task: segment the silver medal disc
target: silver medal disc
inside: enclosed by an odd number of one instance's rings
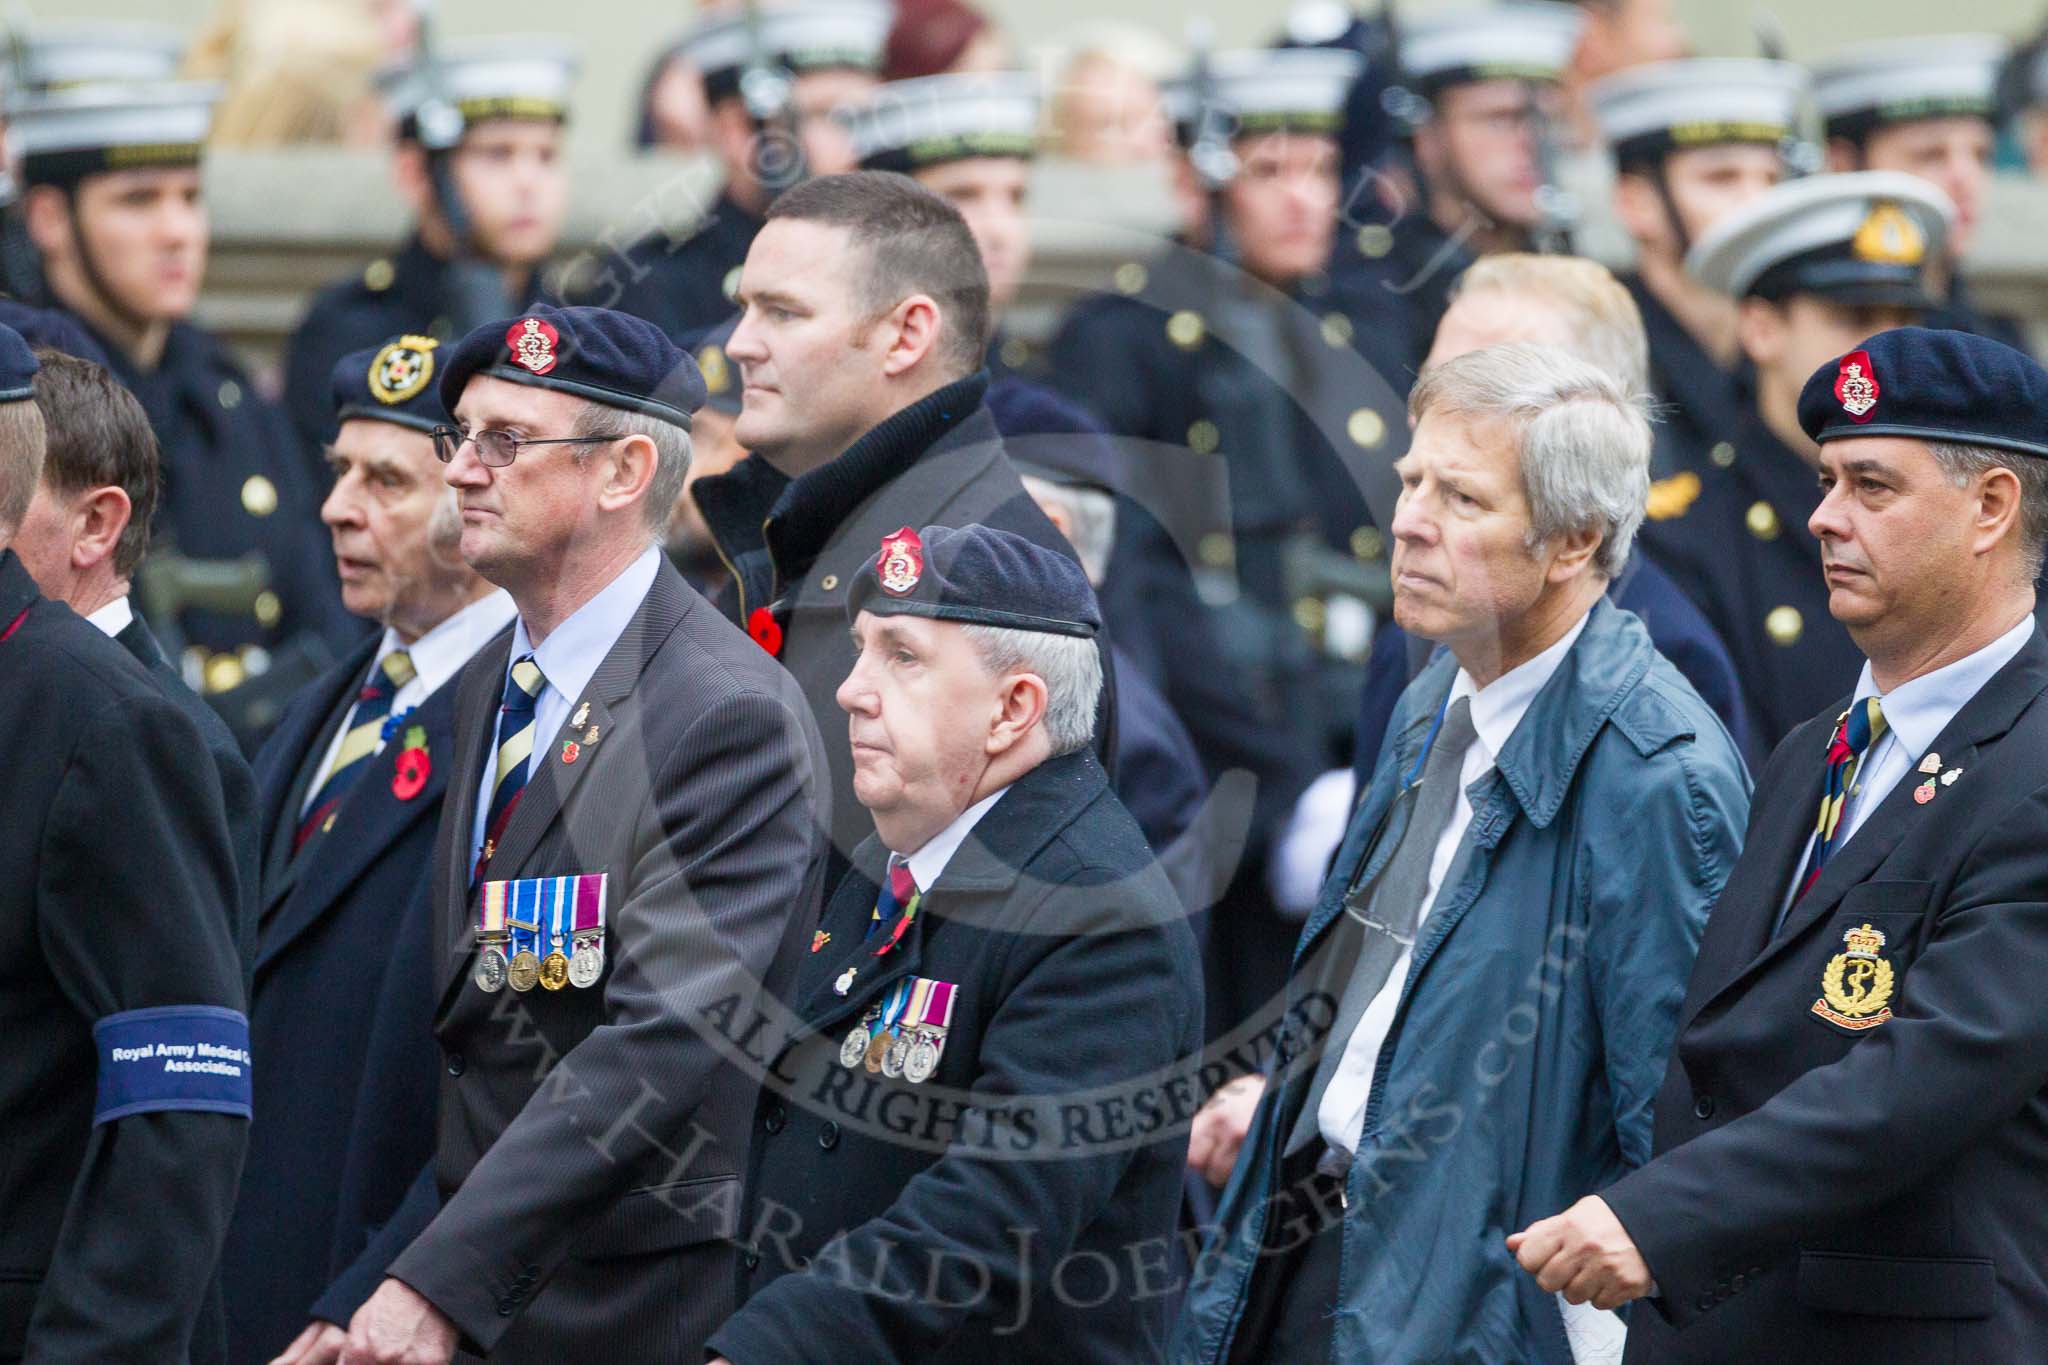
[[[847,1069],[858,1069],[863,1066],[870,1040],[867,1024],[863,1023],[855,1026],[846,1037],[841,1046],[839,1053],[840,1064]]]
[[[481,951],[474,973],[475,984],[485,993],[494,993],[503,988],[507,981],[508,963],[502,952],[497,947],[487,947]]]
[[[905,1079],[914,1084],[920,1084],[928,1080],[935,1073],[940,1057],[940,1048],[930,1037],[920,1037],[910,1048],[903,1064],[903,1074]]]
[[[568,975],[571,984],[580,989],[589,988],[600,979],[604,966],[604,952],[601,946],[592,945],[578,948],[570,959]]]
[[[880,1067],[882,1075],[894,1079],[903,1075],[907,1058],[911,1048],[911,1040],[900,1034],[892,1038],[884,1054]]]

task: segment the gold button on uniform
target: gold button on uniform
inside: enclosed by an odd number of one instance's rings
[[[1357,559],[1368,562],[1379,559],[1385,553],[1385,544],[1384,535],[1376,528],[1367,526],[1357,528],[1349,537],[1351,551]]]
[[[1721,441],[1714,444],[1709,451],[1709,459],[1717,467],[1726,468],[1732,465],[1735,459],[1736,453],[1732,443],[1725,441]]]
[[[1206,328],[1202,315],[1191,310],[1181,310],[1171,315],[1166,324],[1166,331],[1169,338],[1176,346],[1190,351],[1201,345],[1206,333]]]
[[[1358,446],[1369,449],[1377,447],[1386,437],[1386,423],[1379,413],[1369,408],[1362,408],[1353,412],[1348,419],[1346,428],[1348,436]]]
[[[1785,647],[1795,645],[1803,633],[1803,616],[1798,609],[1789,605],[1781,605],[1771,610],[1767,615],[1764,622],[1766,633],[1773,643]]]
[[[251,605],[252,614],[257,623],[267,629],[275,627],[281,619],[282,611],[281,601],[274,591],[266,589],[258,594]]]
[[[832,591],[839,585],[839,577],[834,574],[826,574],[820,580],[820,588],[825,591]]]
[[[1144,289],[1149,279],[1149,274],[1145,265],[1135,262],[1127,262],[1118,266],[1113,273],[1113,282],[1116,289],[1125,295],[1135,295]]]
[[[1296,600],[1293,605],[1292,614],[1297,624],[1305,631],[1316,632],[1321,630],[1326,620],[1326,611],[1324,603],[1319,599],[1312,597],[1303,597]]]
[[[362,277],[365,287],[374,292],[381,292],[390,288],[395,279],[395,267],[389,259],[379,259],[371,262],[366,266]]]
[[[1218,531],[1204,534],[1198,543],[1198,556],[1206,566],[1218,568],[1229,566],[1234,560],[1234,546],[1229,536]]]
[[[267,517],[277,509],[278,495],[275,485],[265,476],[259,474],[250,476],[241,487],[241,501],[244,508],[251,516]]]
[[[1774,507],[1768,501],[1760,500],[1750,505],[1745,518],[1746,526],[1752,535],[1761,540],[1774,540],[1780,535],[1782,528],[1780,519]]]
[[[1356,243],[1359,251],[1367,257],[1375,259],[1383,257],[1390,251],[1393,244],[1392,230],[1383,224],[1369,224],[1360,228],[1356,235]]]
[[[1021,368],[1028,364],[1031,359],[1031,348],[1029,343],[1019,337],[1011,337],[1004,340],[1000,349],[1000,355],[1003,363],[1013,368]]]
[[[206,661],[203,672],[205,690],[210,693],[219,693],[231,690],[241,684],[245,677],[245,669],[240,659],[233,653],[224,651],[213,655]]]
[[[1187,441],[1189,448],[1200,455],[1214,452],[1220,444],[1220,434],[1215,424],[1207,419],[1199,419],[1188,428]]]
[[[1354,325],[1345,314],[1332,312],[1324,317],[1321,324],[1321,334],[1324,341],[1333,348],[1342,348],[1350,343],[1354,335]]]

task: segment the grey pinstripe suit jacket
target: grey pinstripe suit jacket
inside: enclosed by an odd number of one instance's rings
[[[818,912],[827,799],[818,734],[799,688],[780,667],[663,563],[650,592],[579,700],[600,737],[564,763],[559,735],[534,748],[534,771],[489,869],[493,879],[603,872],[609,876],[606,974],[593,988],[486,994],[473,983],[470,829],[509,652],[510,632],[480,652],[459,681],[457,735],[435,864],[437,1037],[445,1053],[436,1169],[443,1207],[390,1271],[434,1302],[491,1361],[701,1362],[703,1338],[732,1310],[731,1235],[757,1079],[725,1050],[707,1019],[722,1009],[749,1010],[763,991],[785,996]]]

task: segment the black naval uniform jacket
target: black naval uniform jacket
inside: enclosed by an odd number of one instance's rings
[[[1742,380],[1719,364],[1636,273],[1620,276],[1639,308],[1648,344],[1650,389],[1658,404],[1652,456],[1652,478],[1665,479],[1689,471],[1704,478],[1716,447],[1732,440],[1740,425],[1744,408],[1754,402]]]
[[[723,1044],[711,1019],[790,988],[821,897],[823,765],[809,707],[791,679],[662,562],[648,594],[574,706],[560,734],[535,739],[532,772],[487,870],[491,880],[602,873],[608,877],[604,975],[593,987],[487,993],[475,984],[472,821],[506,678],[511,630],[482,649],[459,677],[455,741],[433,872],[435,1035],[443,1054],[437,1158],[441,1211],[390,1266],[390,1274],[429,1299],[493,1362],[631,1361],[638,1365],[698,1365],[704,1338],[732,1309],[731,1246],[757,1075]]]
[[[1930,777],[1915,763],[1771,931],[1815,823],[1829,740],[1846,696],[1794,732],[1759,780],[1746,846],[1706,927],[1666,1078],[1655,1105],[1654,1159],[1602,1193],[1644,1256],[1662,1295],[1631,1308],[1630,1365],[1816,1360],[1956,1365],[2041,1359],[2048,1314],[2048,991],[2048,843],[2048,639],[2038,632],[1941,732],[1926,761],[1958,776],[1923,804],[1914,793]],[[1865,1029],[1843,1029],[1818,1011],[1848,933],[1867,924],[1885,936],[1878,955],[1890,974],[1889,1018]]]
[[[828,885],[844,873],[847,855],[874,831],[872,819],[854,797],[845,715],[834,698],[857,658],[849,636],[845,601],[857,570],[878,551],[881,539],[902,527],[986,525],[1008,531],[1074,559],[1072,547],[1026,492],[983,402],[989,375],[981,372],[940,388],[886,418],[833,460],[792,481],[759,457],[743,460],[727,473],[697,480],[692,492],[732,577],[716,600],[731,619],[755,631],[763,607],[779,622],[781,664],[796,677],[824,736],[831,780],[832,833]],[[1117,739],[1114,671],[1107,647],[1096,738],[1097,754],[1113,754]]]
[[[1142,836],[1087,750],[1049,760],[1019,779],[981,818],[937,878],[897,947],[878,959],[867,933],[888,856],[876,838],[864,843],[830,903],[798,980],[796,1034],[754,1044],[774,1061],[755,1116],[739,1271],[743,1307],[708,1343],[739,1365],[814,1365],[818,1362],[1143,1362],[1162,1358],[1171,1300],[1171,1256],[1192,1094],[1185,1073],[1201,1045],[1201,974],[1193,937]],[[840,1045],[868,1008],[913,976],[952,983],[956,1003],[936,1072],[923,1084],[840,1066]],[[834,985],[849,967],[856,973],[844,995]]]
[[[449,262],[428,250],[415,233],[392,255],[372,261],[359,273],[320,288],[288,343],[285,357],[283,406],[323,489],[327,476],[321,453],[337,429],[331,382],[334,366],[344,356],[361,349],[377,347],[404,334],[427,335],[447,344],[460,338],[469,328],[494,319],[460,317],[461,302],[452,296]],[[524,298],[506,301],[512,312],[524,311],[537,302],[551,302],[543,287],[541,270],[532,271]]]
[[[216,776],[200,733],[122,648],[61,604],[44,599],[13,552],[0,549],[0,725],[10,737],[9,771],[0,802],[0,1034],[9,1041],[0,1086],[0,1361],[178,1362],[219,1352],[220,1323],[207,1292],[234,1198],[249,1123],[230,1113],[158,1108],[94,1124],[99,1056],[92,1029],[109,1016],[169,1005],[243,1010],[243,971],[226,911],[238,897],[233,853]]]
[[[764,220],[738,204],[728,193],[721,193],[699,222],[679,239],[659,230],[631,245],[615,259],[604,260],[595,279],[580,285],[572,302],[617,309],[638,316],[658,326],[679,345],[688,345],[697,335],[729,318],[736,310],[734,299],[739,271]]]
[[[263,1365],[296,1336],[336,1272],[336,1247],[364,1248],[367,1212],[381,1226],[434,1148],[433,1106],[441,1060],[431,1038],[432,987],[421,981],[410,997],[387,989],[393,975],[410,972],[433,952],[426,917],[414,910],[426,897],[441,801],[454,763],[455,686],[452,679],[406,714],[405,727],[423,730],[429,771],[423,787],[403,799],[392,789],[404,740],[396,734],[368,764],[335,813],[335,826],[293,858],[292,845],[306,797],[383,641],[376,635],[303,693],[257,756],[264,841],[257,961],[249,1015],[257,1055],[281,1060],[256,1075],[254,1127],[240,1197],[223,1260],[228,1282],[242,1289],[228,1304],[231,1362]],[[341,1197],[345,1169],[364,1129],[383,1131],[390,1194],[382,1208],[355,1212],[344,1229]]]
[[[1760,746],[1766,753],[1795,728],[1855,684],[1864,660],[1845,628],[1830,614],[1820,543],[1806,525],[1820,499],[1817,470],[1778,440],[1751,408],[1745,412],[1721,464],[1712,460],[1697,472],[1697,491],[1661,502],[1656,496],[1640,533],[1645,549],[1704,613],[1733,658]]]

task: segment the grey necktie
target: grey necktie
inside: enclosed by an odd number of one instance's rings
[[[1449,707],[1427,756],[1411,816],[1396,848],[1369,895],[1361,944],[1305,1102],[1285,1150],[1292,1155],[1320,1137],[1317,1114],[1328,1087],[1366,1008],[1385,986],[1397,962],[1413,943],[1437,846],[1456,809],[1464,754],[1475,736],[1468,698],[1460,698]]]

